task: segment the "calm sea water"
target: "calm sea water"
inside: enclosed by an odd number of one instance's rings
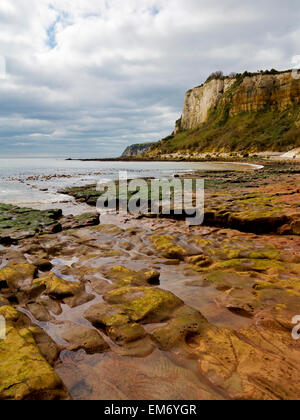
[[[118,179],[119,171],[127,171],[129,178],[142,177],[171,177],[177,173],[181,173],[192,172],[198,170],[214,170],[219,169],[230,170],[241,169],[242,165],[227,163],[200,163],[178,162],[93,162],[67,161],[63,159],[44,158],[40,159],[19,158],[15,159],[6,159],[0,158],[0,202],[43,209],[57,207],[62,207],[68,214],[68,206],[74,210],[74,200],[70,197],[57,192],[69,186],[83,185],[101,180]],[[77,206],[77,212],[81,211],[86,206]]]

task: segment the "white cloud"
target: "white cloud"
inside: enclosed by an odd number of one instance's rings
[[[268,67],[290,68],[292,56],[300,53],[298,44],[300,8],[298,0],[289,0],[289,6],[277,0],[254,0],[248,3],[234,0],[130,0],[15,0],[0,0],[0,54],[6,58],[7,78],[0,80],[0,150],[2,154],[9,153],[11,144],[28,142],[34,153],[53,153],[53,143],[59,153],[69,154],[71,143],[73,153],[101,156],[118,153],[132,142],[157,140],[171,131],[175,119],[179,118],[185,90],[202,82],[212,70],[222,69],[226,72],[248,70],[253,71]]]

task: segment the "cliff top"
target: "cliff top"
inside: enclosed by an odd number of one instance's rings
[[[239,73],[233,72],[228,75],[225,75],[222,71],[218,71],[211,73],[211,75],[207,78],[205,82],[200,85],[188,90],[187,92],[190,92],[195,89],[203,87],[206,84],[212,81],[213,80],[219,80],[238,79],[242,79],[246,77],[253,77],[263,75],[261,76],[272,75],[278,75],[287,73],[291,73],[293,70],[291,69],[287,70],[279,71],[275,69],[270,69],[272,70],[262,70],[255,72],[250,72],[246,71],[243,73]]]

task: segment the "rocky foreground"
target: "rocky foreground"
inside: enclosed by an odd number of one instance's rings
[[[98,217],[93,214],[64,218],[59,211],[38,212],[5,205],[0,206],[0,314],[6,321],[6,338],[0,341],[0,399],[192,399],[196,400],[243,399],[260,399],[283,400],[300,399],[300,343],[292,338],[293,319],[300,311],[300,168],[296,163],[292,165],[269,165],[264,171],[240,173],[198,173],[206,178],[206,207],[205,226],[189,227],[181,220],[147,217],[138,220],[118,221],[116,225],[99,223]],[[91,187],[80,193],[80,189],[72,190],[78,200],[90,202],[95,193]]]

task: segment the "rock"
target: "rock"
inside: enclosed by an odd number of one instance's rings
[[[101,192],[97,191],[96,186],[96,184],[92,185],[88,185],[77,187],[72,187],[65,190],[61,191],[62,194],[67,194],[72,196],[79,202],[85,202],[90,205],[92,206],[96,206],[98,200],[101,195]]]
[[[297,221],[292,222],[292,227],[291,225],[292,231],[292,233],[295,235],[300,235],[300,220],[295,220]]]
[[[100,303],[92,306],[84,313],[84,317],[96,327],[110,327],[116,325],[120,325],[129,324],[130,320],[129,316],[123,313],[120,307],[116,306],[111,306],[104,303]]]
[[[212,260],[210,259],[206,256],[202,254],[203,255],[200,255],[188,257],[185,260],[187,263],[193,265],[197,267],[210,267],[208,266],[212,265]]]
[[[249,272],[251,271],[261,273],[265,272],[269,274],[283,273],[287,270],[287,265],[282,262],[277,260],[261,259],[249,259],[245,258],[243,259],[231,259],[224,262],[218,262],[213,265],[210,269],[219,270],[234,269],[238,272]]]
[[[61,335],[64,340],[70,344],[69,350],[74,351],[81,349],[85,350],[87,354],[103,353],[109,349],[108,345],[97,331],[80,325],[73,324],[64,330]]]
[[[17,265],[28,264],[28,262],[24,255],[16,252],[17,253],[8,253],[7,257],[8,261],[6,267],[11,267]]]
[[[98,304],[91,307],[85,312],[84,317],[96,327],[100,328],[104,328],[105,331],[114,342],[119,345],[124,345],[140,339],[146,336],[146,332],[140,325],[133,322],[127,315],[123,313],[122,308],[115,306],[111,306],[104,304]]]
[[[114,288],[114,285],[109,283],[108,281],[100,279],[99,278],[96,274],[88,273],[90,274],[85,275],[82,277],[84,281],[88,281],[91,286],[92,290],[96,293],[100,295],[102,295],[111,290]]]
[[[204,223],[208,225],[219,226],[238,230],[244,232],[259,234],[266,234],[271,233],[276,234],[297,234],[297,228],[299,221],[299,216],[295,211],[295,205],[299,199],[300,193],[296,191],[291,192],[279,193],[275,186],[270,179],[270,187],[273,187],[266,192],[262,186],[258,188],[250,194],[242,191],[234,196],[221,192],[214,194],[209,192],[207,193]]]
[[[37,272],[37,268],[33,265],[29,264],[21,264],[17,265],[13,265],[8,267],[3,268],[0,272],[0,284],[3,287],[8,287],[12,291],[17,292],[21,290],[28,289],[31,285],[34,278]]]
[[[191,400],[195,401],[221,399],[216,396],[216,392],[211,390],[201,381],[200,376],[185,367],[172,361],[171,357],[158,350],[145,357],[121,357],[113,351],[100,356],[96,355],[85,358],[72,354],[66,354],[64,358],[64,364],[58,367],[58,372],[68,387],[74,399],[83,400],[103,400],[107,406],[107,401],[132,400],[156,400],[171,401]]]
[[[68,305],[71,308],[75,308],[75,307],[83,305],[95,299],[95,295],[87,293],[84,291],[81,292],[81,293],[65,298],[64,299],[64,303]]]
[[[154,143],[146,143],[144,144],[135,144],[127,147],[125,151],[123,152],[122,157],[124,158],[131,157],[144,156],[142,155],[148,152],[148,151]]]
[[[278,234],[285,235],[300,235],[300,222],[299,217],[300,216],[296,215],[291,219],[290,223],[288,223],[282,226],[278,229]]]
[[[239,288],[239,287],[243,288],[252,289],[255,284],[255,282],[248,273],[242,274],[244,273],[238,273],[232,270],[224,271],[217,270],[207,273],[202,276],[202,280],[208,285],[213,284],[217,290],[223,291],[227,291],[235,287]]]
[[[62,210],[52,210],[42,211],[24,208],[20,208],[12,205],[0,204],[0,243],[9,244],[16,242],[20,240],[32,237],[39,233],[56,233],[61,231],[61,226],[57,220],[62,216]]]
[[[8,298],[7,300],[4,296],[3,298],[0,294],[0,308],[4,306],[9,306],[10,304],[8,300]]]
[[[175,259],[184,260],[184,259],[187,254],[186,250],[181,246],[175,244],[175,237],[171,235],[153,235],[149,237],[155,249],[161,253],[165,258],[170,259]]]
[[[262,308],[262,304],[258,300],[251,290],[245,289],[234,288],[229,290],[217,299],[218,302],[232,312],[242,316],[249,317],[253,317],[256,311]]]
[[[149,284],[159,284],[160,273],[154,270],[149,270],[145,269],[138,272],[131,270],[123,266],[115,266],[106,273],[106,277],[115,282],[119,286],[125,286],[129,285],[136,286],[143,286]]]
[[[159,285],[160,283],[160,274],[159,272],[155,270],[151,270],[149,271],[145,269],[146,270],[141,270],[140,272],[144,277],[146,281],[149,285]]]
[[[31,303],[26,306],[35,319],[41,322],[48,322],[52,320],[53,319],[49,312],[48,311],[42,304],[38,303]]]
[[[52,368],[41,354],[39,349],[30,330],[24,327],[20,321],[20,314],[14,309],[8,306],[0,308],[0,315],[5,317],[6,322],[6,338],[0,341],[0,400],[44,399],[50,400],[67,398],[68,396],[60,379]]]
[[[146,332],[139,324],[135,323],[130,323],[128,324],[111,326],[108,330],[108,334],[113,341],[117,344],[119,345],[123,345],[129,343],[134,342],[143,338],[146,336]]]
[[[148,334],[144,338],[140,338],[135,341],[124,343],[120,346],[120,345],[114,347],[113,352],[123,357],[144,358],[148,357],[156,348],[155,344]]]
[[[275,323],[267,328],[259,323],[237,333],[226,329],[219,329],[208,324],[201,329],[201,334],[192,338],[190,344],[199,358],[199,370],[213,385],[223,389],[233,400],[291,400],[298,399],[300,386],[299,369],[296,360],[299,360],[299,347],[296,341],[292,339],[291,333]]]
[[[58,359],[59,358],[60,350],[56,344],[44,331],[44,330],[36,325],[30,325],[28,328],[33,335],[35,341],[41,353],[50,365],[53,366]]]
[[[41,294],[43,293],[53,298],[58,299],[62,299],[75,296],[76,295],[83,291],[83,287],[80,282],[70,282],[62,279],[56,276],[51,272],[50,275],[46,277],[41,278],[34,280],[32,287],[32,292],[38,292]]]
[[[173,311],[178,307],[182,305],[182,301],[170,292],[156,288],[144,287],[124,287],[109,292],[104,296],[104,300],[110,304],[121,305],[123,313],[127,315],[133,322],[141,322],[145,324],[159,322],[169,319]]]
[[[115,225],[111,224],[102,224],[93,228],[94,229],[98,232],[100,232],[106,235],[113,236],[119,236],[119,235],[124,233],[124,230],[121,228]]]
[[[51,271],[51,270],[53,267],[52,263],[47,259],[45,258],[41,258],[43,259],[35,258],[37,259],[33,259],[32,262],[40,271],[45,272]]]
[[[121,266],[116,266],[112,268],[107,272],[106,277],[115,282],[118,286],[137,285],[144,285],[145,282],[143,276],[132,270],[125,268],[127,267]]]
[[[85,213],[78,216],[66,216],[60,219],[60,223],[62,226],[63,230],[72,229],[77,229],[90,226],[94,226],[99,225],[100,221],[99,218],[99,214],[95,213]]]
[[[61,304],[59,301],[51,299],[49,296],[43,295],[41,296],[40,296],[36,299],[36,303],[38,303],[42,305],[48,312],[52,312],[53,314],[57,316],[61,315],[62,311]]]
[[[131,243],[127,241],[124,241],[119,244],[120,248],[121,248],[127,251],[132,251],[130,250],[134,249],[134,245]]]
[[[166,259],[165,262],[166,265],[173,266],[180,265],[180,260],[178,259]]]
[[[170,322],[164,327],[159,328],[153,331],[151,335],[154,340],[158,345],[159,348],[164,351],[168,351],[174,347],[184,343],[187,337],[201,332],[201,328],[203,324],[207,326],[207,320],[198,312],[192,308],[187,306],[183,306],[174,312],[173,316]]]

